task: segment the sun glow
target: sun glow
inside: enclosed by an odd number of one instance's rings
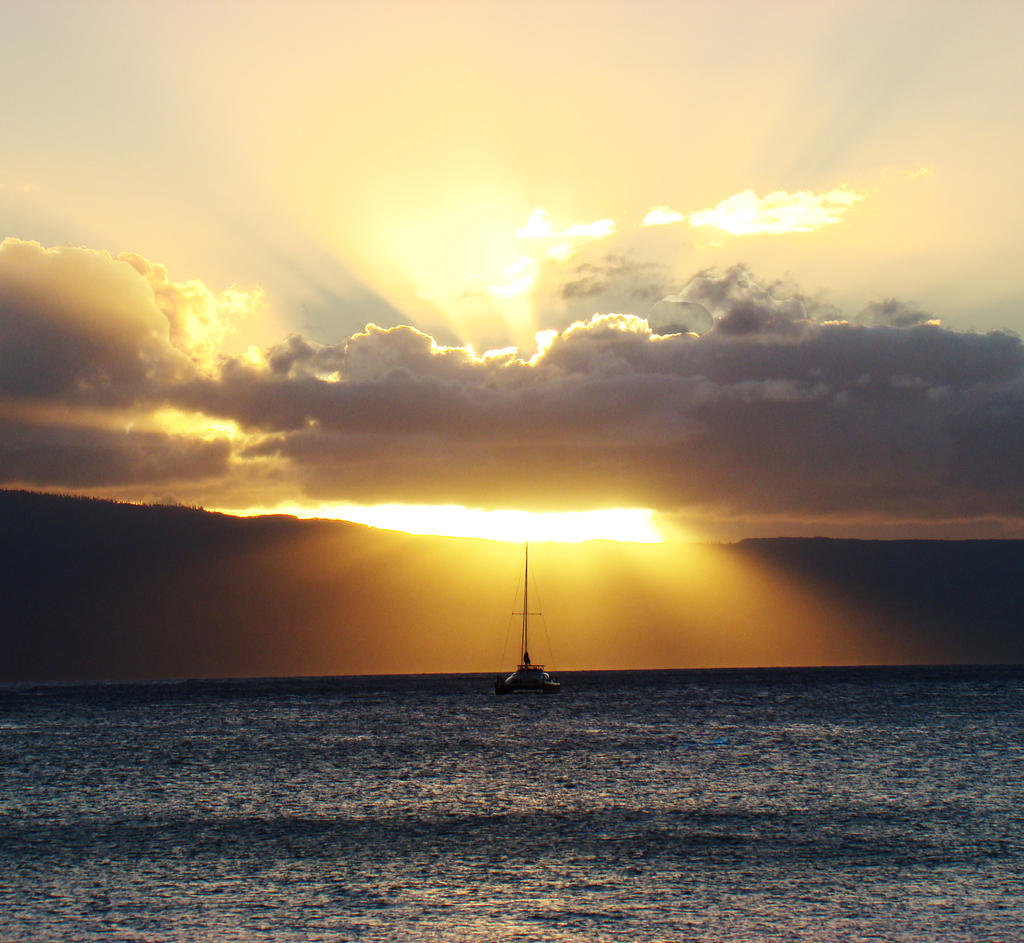
[[[308,506],[282,504],[272,508],[221,509],[223,513],[239,516],[253,516],[263,514],[289,514],[303,519],[320,518],[358,523],[381,529],[403,531],[409,534],[474,538],[511,542],[551,542],[574,543],[596,540],[642,543],[661,543],[663,538],[654,521],[653,510],[620,508],[571,512],[531,512],[515,510],[488,510],[451,505],[420,505],[388,504],[367,506],[343,504]]]
[[[197,412],[187,412],[170,407],[165,407],[154,412],[151,417],[157,428],[170,434],[196,437],[209,441],[223,438],[234,439],[240,435],[238,424],[231,420],[222,420]]]

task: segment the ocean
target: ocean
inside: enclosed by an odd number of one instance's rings
[[[467,675],[128,683],[0,685],[0,940],[19,941],[452,941],[1000,941],[1024,940],[1024,669],[1017,666],[560,673],[561,694],[494,696],[491,676]]]

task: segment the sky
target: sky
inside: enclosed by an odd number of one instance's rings
[[[521,536],[728,539],[764,535],[919,537],[1024,536],[1024,270],[1017,257],[1024,233],[1022,7],[1012,2],[608,2],[190,2],[1,2],[0,82],[0,486],[209,507],[245,513],[280,510],[441,532]]]

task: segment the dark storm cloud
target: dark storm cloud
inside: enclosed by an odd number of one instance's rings
[[[628,314],[600,316],[568,326],[529,362],[507,354],[479,358],[468,348],[444,347],[413,327],[369,328],[331,346],[294,335],[264,353],[263,359],[221,357],[215,369],[204,369],[195,336],[186,354],[169,341],[169,315],[152,301],[165,283],[139,263],[128,266],[105,257],[90,261],[113,279],[105,293],[98,274],[78,308],[74,293],[41,277],[3,290],[0,379],[9,419],[3,454],[3,480],[37,484],[160,479],[197,482],[219,476],[219,495],[230,493],[230,480],[221,475],[230,456],[234,476],[254,462],[283,489],[327,501],[451,502],[487,506],[576,507],[626,505],[788,519],[956,520],[1024,517],[1024,350],[1016,335],[949,332],[910,305],[886,299],[868,307],[856,323],[842,321],[781,284],[761,285],[744,269],[702,273],[667,297],[699,332],[670,334]],[[243,434],[211,443],[129,429],[118,434],[53,422],[35,424],[20,410],[26,400],[52,410],[56,404],[147,409],[160,405],[236,422]]]
[[[31,424],[26,422],[0,421],[0,480],[6,484],[29,484],[42,487],[85,488],[215,478],[229,473],[230,447],[226,440],[212,441],[148,432]]]
[[[897,327],[909,327],[921,324],[927,323],[933,319],[931,315],[914,305],[893,298],[889,298],[881,301],[872,302],[860,313],[859,320],[870,325],[883,325]]]

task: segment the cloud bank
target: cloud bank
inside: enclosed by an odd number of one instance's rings
[[[911,304],[884,298],[848,320],[813,304],[792,288],[758,283],[743,267],[699,274],[657,303],[670,307],[661,327],[629,313],[593,316],[549,334],[538,351],[478,353],[468,346],[444,346],[412,326],[368,327],[335,345],[323,345],[297,335],[241,357],[220,354],[221,340],[261,302],[257,293],[234,290],[217,294],[198,283],[171,283],[162,267],[141,258],[7,240],[0,249],[0,483],[144,498],[172,494],[189,503],[238,507],[281,502],[435,503],[556,510],[627,506],[646,507],[709,522],[773,520],[785,528],[810,521],[838,530],[860,521],[886,526],[924,522],[990,530],[992,520],[1015,533],[1024,517],[1024,349],[1015,334],[951,332]]]

